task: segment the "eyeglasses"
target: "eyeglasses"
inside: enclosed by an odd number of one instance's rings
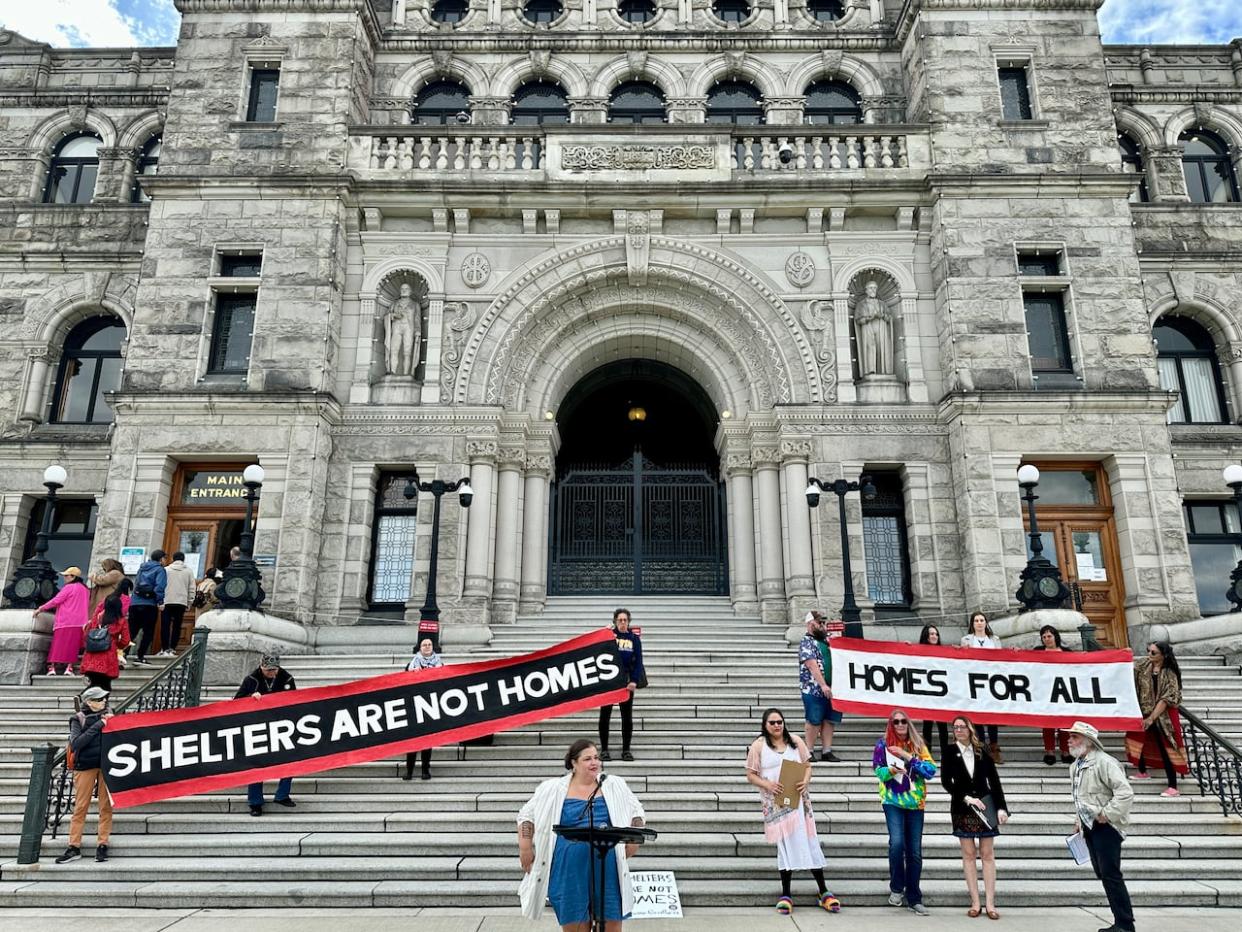
[[[1152,649],[1148,651],[1149,656],[1160,656],[1160,651],[1156,649]]]
[[[953,730],[969,730],[969,727],[963,723],[953,724]]]
[[[783,720],[769,720],[766,724],[769,726],[781,726],[784,724]]]
[[[892,724],[896,726],[899,725],[907,725],[909,720],[903,719],[893,719]]]

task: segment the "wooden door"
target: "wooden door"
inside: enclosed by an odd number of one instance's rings
[[[175,517],[170,520],[164,549],[169,554],[179,551],[185,553],[185,564],[193,571],[196,582],[202,578],[216,551],[219,521],[199,516],[189,517]],[[187,609],[179,641],[182,646],[188,645],[196,617],[195,610],[192,605]]]

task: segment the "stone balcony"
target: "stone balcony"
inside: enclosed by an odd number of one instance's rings
[[[571,125],[550,127],[499,126],[357,127],[351,132],[347,167],[366,180],[503,174],[515,180],[637,182],[729,181],[736,177],[778,176],[917,179],[930,169],[930,141],[925,127],[898,125],[715,127],[704,123],[654,126]]]

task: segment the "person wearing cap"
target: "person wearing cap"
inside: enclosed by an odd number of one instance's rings
[[[243,680],[233,699],[251,698],[259,702],[268,694],[297,689],[294,677],[281,667],[279,654],[264,654],[261,659],[259,666]],[[248,802],[252,816],[262,816],[265,801],[262,782],[248,784]],[[292,809],[297,804],[290,798],[292,777],[284,777],[279,780],[272,802]]]
[[[806,632],[799,645],[799,670],[800,686],[805,716],[805,741],[811,760],[814,760],[816,735],[820,737],[822,748],[821,761],[840,762],[840,758],[834,754],[832,748],[836,724],[841,722],[842,714],[834,709],[831,702],[831,655],[827,638],[827,621],[819,611],[810,611],[805,615]]]
[[[1129,815],[1134,793],[1119,762],[1103,750],[1097,729],[1085,722],[1075,722],[1068,731],[1069,754],[1075,759],[1070,769],[1075,815],[1075,832],[1081,833],[1087,846],[1094,872],[1103,885],[1115,922],[1100,932],[1134,932],[1135,922],[1131,901],[1121,869],[1121,848],[1129,822]]]
[[[102,732],[112,713],[107,707],[108,693],[101,688],[93,686],[81,693],[84,707],[69,718],[69,749],[72,753],[72,763],[74,786],[74,806],[70,824],[69,844],[65,852],[55,860],[58,865],[80,859],[82,837],[90,802],[98,786],[99,818],[95,858],[98,863],[108,860],[108,844],[112,820],[111,798],[102,777]]]
[[[81,568],[71,565],[60,574],[64,580],[64,584],[54,597],[33,611],[34,618],[47,611],[55,611],[52,640],[47,661],[47,675],[55,675],[58,671],[68,676],[73,674],[73,666],[77,662],[82,642],[82,631],[89,619],[88,612],[90,593],[82,577]]]

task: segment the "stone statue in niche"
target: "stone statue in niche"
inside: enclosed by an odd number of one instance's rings
[[[879,284],[874,278],[866,283],[864,296],[859,299],[855,307],[854,315],[858,346],[858,365],[860,378],[872,375],[891,376],[895,374],[893,312],[886,302],[878,296]]]
[[[418,364],[421,346],[421,331],[422,309],[418,300],[413,297],[413,289],[409,283],[403,283],[400,287],[399,296],[388,309],[383,318],[386,374],[397,376],[413,376]]]

